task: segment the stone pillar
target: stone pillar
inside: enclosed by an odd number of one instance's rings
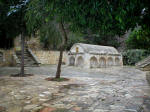
[[[84,68],[90,68],[90,59],[91,55],[86,53],[84,56]]]

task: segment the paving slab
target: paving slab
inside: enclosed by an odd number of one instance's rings
[[[34,76],[24,77],[10,77],[9,75],[13,73],[19,73],[20,68],[14,67],[6,67],[0,68],[0,112],[44,112],[50,110],[56,112],[150,112],[150,88],[148,83],[146,79],[146,73],[137,69],[133,67],[117,67],[109,68],[89,69],[85,69],[74,67],[62,66],[62,77],[66,77],[70,79],[69,81],[61,82],[50,81],[46,81],[45,78],[50,77],[55,77],[56,67],[54,64],[53,66],[29,67],[25,68],[27,73],[35,74]]]

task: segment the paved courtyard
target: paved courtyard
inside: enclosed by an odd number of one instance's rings
[[[72,67],[62,66],[62,76],[70,79],[69,81],[61,82],[48,81],[44,80],[46,78],[50,76],[55,76],[56,66],[43,66],[39,67],[25,68],[27,73],[36,74],[33,76],[21,78],[17,77],[9,77],[9,74],[14,74],[19,72],[19,68],[12,67],[8,67],[0,68],[0,112],[60,112],[150,112],[150,88],[146,80],[145,72],[143,72],[133,67],[116,67],[112,68],[92,69],[91,70]]]

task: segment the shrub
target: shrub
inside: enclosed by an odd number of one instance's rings
[[[150,31],[147,27],[147,29],[138,28],[140,29],[135,29],[129,36],[129,37],[126,41],[127,50],[128,49],[143,49],[150,50]]]
[[[128,50],[122,53],[123,57],[123,61],[124,65],[135,65],[135,63],[136,63],[147,57],[149,54],[150,56],[150,51],[138,49],[131,49],[133,50]]]

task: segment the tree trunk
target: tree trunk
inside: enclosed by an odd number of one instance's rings
[[[61,70],[62,61],[63,57],[63,50],[64,52],[63,46],[60,50],[59,60],[57,68],[56,77],[54,78],[60,78]]]
[[[61,20],[60,24],[59,24],[62,35],[62,40],[63,40],[62,44],[60,48],[60,53],[59,60],[57,68],[56,77],[54,78],[60,78],[61,70],[62,61],[63,57],[63,52],[65,48],[65,46],[67,43],[68,39],[67,34],[64,27],[63,23]]]
[[[22,32],[21,35],[21,71],[20,76],[23,77],[24,75],[24,40],[25,42],[24,37],[24,32]]]

